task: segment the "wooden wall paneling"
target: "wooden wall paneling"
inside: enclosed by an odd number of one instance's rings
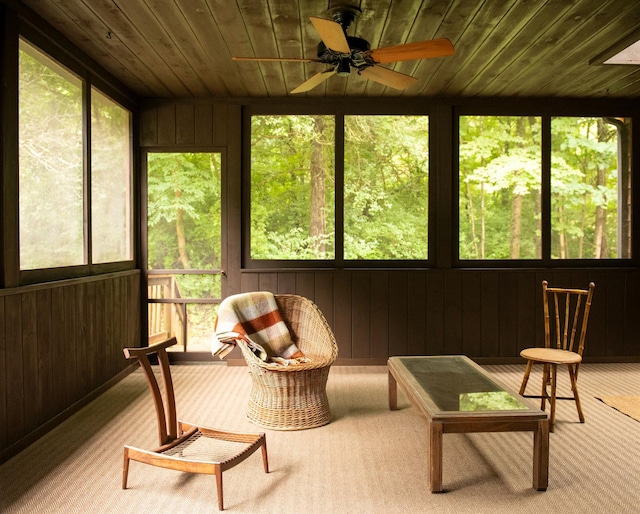
[[[39,410],[39,426],[51,418],[56,414],[56,400],[54,386],[54,374],[59,373],[60,369],[54,368],[54,357],[55,349],[53,345],[52,322],[52,304],[51,289],[40,289],[36,293],[37,350],[39,396],[41,400],[41,404]]]
[[[619,355],[623,344],[624,336],[624,321],[628,307],[621,305],[620,300],[624,298],[625,280],[626,273],[605,270],[592,273],[590,278],[596,284],[590,312],[584,355],[585,359],[595,356],[612,356]]]
[[[295,274],[296,280],[296,294],[303,296],[311,300],[317,304],[315,297],[315,286],[314,273],[310,272],[300,272]]]
[[[64,316],[65,320],[64,329],[64,353],[67,370],[65,374],[65,404],[70,405],[79,399],[80,369],[78,365],[79,349],[78,351],[79,337],[79,320],[76,306],[77,304],[78,285],[71,285],[63,287],[64,293]]]
[[[424,355],[426,351],[426,277],[424,271],[409,271],[407,275],[408,283],[407,318],[407,351],[408,355]]]
[[[482,291],[481,302],[481,316],[482,320],[481,331],[481,351],[479,356],[486,357],[499,355],[499,335],[500,321],[499,298],[500,285],[496,273],[488,272],[483,272],[481,279],[481,287]]]
[[[370,306],[371,300],[371,287],[372,273],[368,271],[357,271],[352,273],[352,358],[366,359],[371,357],[371,310]]]
[[[241,287],[240,291],[230,291],[229,294],[234,294],[238,292],[248,292],[255,291],[259,290],[259,284],[260,274],[256,273],[242,273],[241,278]]]
[[[195,137],[195,105],[191,103],[177,103],[175,107],[176,121],[176,145],[194,145],[196,140]]]
[[[9,424],[9,419],[7,415],[7,398],[8,390],[7,373],[9,365],[6,348],[6,336],[4,328],[6,326],[5,313],[5,298],[0,296],[0,448],[7,447],[7,427]],[[3,10],[0,7],[0,12]]]
[[[66,377],[69,364],[65,333],[65,316],[64,287],[55,287],[50,289],[51,295],[51,336],[52,344],[51,367],[53,371],[52,381],[53,397],[53,410],[55,413],[62,412],[68,405],[66,402]]]
[[[5,304],[4,327],[6,339],[6,404],[8,424],[6,428],[8,445],[13,444],[25,435],[25,415],[23,401],[23,394],[25,381],[23,360],[24,362],[22,343],[22,312],[20,295],[5,297]]]
[[[158,143],[158,108],[154,105],[146,105],[140,111],[140,146],[156,146]]]
[[[375,359],[391,357],[390,348],[390,339],[396,335],[389,333],[389,272],[382,271],[373,273],[371,284],[371,357]]]
[[[508,271],[499,274],[499,336],[499,356],[512,356],[516,354],[515,349],[517,345],[516,341],[518,336],[517,326],[519,313],[517,283],[517,277],[515,273]]]
[[[212,145],[214,144],[214,137],[213,133],[214,123],[213,105],[209,102],[203,102],[195,105],[195,118],[194,122],[195,136],[195,144],[203,146]]]
[[[323,313],[330,327],[335,331],[335,312],[334,289],[334,273],[329,271],[323,271],[314,273],[314,288],[315,292],[314,297],[314,301]]]
[[[278,273],[274,272],[268,272],[264,273],[259,273],[259,283],[258,290],[263,291],[269,291],[273,293],[277,293],[278,281]]]
[[[638,338],[640,334],[640,317],[639,313],[640,305],[640,274],[636,271],[627,273],[624,301],[620,303],[620,308],[625,308],[625,327],[623,344],[620,355],[629,356],[640,354],[640,346],[638,343]]]
[[[29,292],[21,295],[22,323],[22,337],[21,344],[23,356],[23,375],[24,379],[22,396],[24,413],[24,428],[26,434],[39,427],[39,413],[44,405],[41,395],[38,354],[37,327],[37,298],[35,292]]]
[[[158,130],[158,144],[162,146],[167,145],[167,146],[176,144],[176,105],[173,103],[163,103],[157,106]]]
[[[531,334],[535,334],[536,326],[544,324],[542,314],[538,315],[536,306],[541,300],[541,285],[536,279],[535,273],[515,273],[516,279],[517,294],[516,298],[517,308],[517,318],[516,335],[511,346],[511,355],[516,357],[523,348],[532,346],[535,342]]]
[[[276,291],[281,294],[296,294],[296,273],[278,273],[278,278],[277,276],[278,283]]]
[[[339,347],[339,354],[341,358],[352,358],[353,345],[352,334],[352,315],[351,311],[352,307],[351,273],[344,271],[336,271],[334,279],[334,331]]]
[[[408,347],[407,341],[408,335],[408,325],[411,321],[408,317],[408,307],[410,292],[408,281],[408,275],[406,271],[402,270],[393,273],[389,283],[389,349],[390,355],[407,355]]]
[[[87,364],[87,346],[88,336],[86,324],[87,312],[87,299],[84,284],[80,283],[73,286],[75,297],[75,317],[77,339],[76,340],[76,372],[77,380],[75,394],[78,400],[89,393],[89,372]]]
[[[442,355],[444,352],[444,340],[446,332],[444,317],[444,273],[439,270],[430,270],[426,274],[426,355]]]
[[[462,320],[463,331],[462,336],[462,353],[469,356],[479,356],[481,355],[482,299],[482,272],[474,271],[469,271],[463,273]]]
[[[223,146],[230,146],[235,144],[238,148],[238,154],[241,137],[240,131],[241,111],[240,105],[232,105],[220,103],[212,104],[213,138],[214,145]],[[237,129],[235,132],[227,130],[228,124],[237,124]],[[238,156],[238,162],[241,160]]]
[[[97,309],[96,306],[96,291],[98,284],[95,282],[88,282],[84,284],[86,299],[85,319],[86,335],[84,342],[86,354],[86,364],[88,373],[87,378],[87,383],[88,389],[85,394],[89,394],[96,386],[99,383],[97,362],[99,358],[98,349],[100,345],[95,343],[98,339],[97,335],[96,324]]]
[[[111,319],[109,320],[108,327],[111,334],[109,342],[109,361],[107,367],[110,376],[116,375],[120,369],[118,365],[124,358],[122,352],[124,345],[125,339],[122,335],[123,328],[127,326],[125,315],[126,310],[118,309],[118,299],[126,299],[126,306],[130,302],[129,298],[122,296],[122,290],[126,291],[124,277],[120,277],[111,283],[111,298],[108,299],[108,303],[111,314]]]
[[[104,368],[106,357],[106,339],[105,334],[106,324],[105,307],[106,309],[105,285],[105,281],[100,281],[95,284],[95,321],[94,336],[90,338],[90,344],[93,349],[93,355],[92,364],[95,372],[93,384],[100,384],[107,380],[105,378]]]
[[[462,337],[462,297],[463,293],[462,282],[462,273],[458,272],[451,272],[444,275],[444,325],[445,329],[444,350],[444,354],[461,354],[463,350]]]

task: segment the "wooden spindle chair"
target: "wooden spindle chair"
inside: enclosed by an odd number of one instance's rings
[[[545,340],[545,347],[528,348],[521,351],[520,355],[527,360],[527,363],[520,390],[520,395],[532,398],[541,398],[541,409],[544,410],[548,398],[550,405],[550,431],[554,431],[556,400],[574,400],[580,421],[584,424],[584,417],[581,406],[577,387],[578,373],[584,349],[588,319],[595,285],[592,281],[587,290],[548,287],[548,281],[542,281]],[[532,367],[536,363],[543,363],[542,382],[542,390],[540,396],[524,395]],[[557,365],[564,365],[568,366],[572,397],[556,397]],[[550,395],[546,392],[549,385],[551,389]],[[552,313],[554,322],[550,323]]]
[[[217,488],[219,510],[223,510],[223,492],[222,473],[240,463],[261,447],[264,470],[268,474],[268,461],[265,433],[247,434],[224,431],[183,422],[177,419],[175,395],[166,348],[176,344],[176,337],[144,348],[123,348],[125,358],[138,360],[145,374],[154,402],[157,416],[159,441],[160,446],[152,450],[145,450],[125,445],[123,467],[122,488],[126,490],[130,460],[159,467],[194,473],[215,475]],[[149,359],[150,354],[157,354],[163,385],[164,399]]]

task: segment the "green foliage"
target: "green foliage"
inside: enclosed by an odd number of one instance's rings
[[[253,116],[251,131],[251,256],[255,259],[327,259],[334,257],[334,119],[328,116]],[[324,192],[322,196],[322,213],[311,211],[313,181],[312,176],[312,163],[314,147],[317,152],[316,158],[321,169]],[[321,216],[327,221],[323,233],[315,236],[311,234],[312,215]]]
[[[221,269],[221,168],[220,153],[149,153],[148,158],[148,268],[153,269]],[[188,283],[189,279],[184,276],[183,283]],[[179,238],[183,233],[184,241]]]

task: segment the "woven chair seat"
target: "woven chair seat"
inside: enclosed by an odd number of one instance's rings
[[[275,430],[295,430],[313,428],[325,425],[332,421],[326,391],[326,384],[330,368],[337,358],[338,348],[335,338],[326,320],[316,305],[309,299],[295,295],[274,295],[282,316],[290,331],[292,336],[298,347],[308,358],[310,362],[283,366],[279,366],[260,360],[243,342],[238,343],[249,367],[252,379],[252,388],[247,409],[247,418],[258,426]]]

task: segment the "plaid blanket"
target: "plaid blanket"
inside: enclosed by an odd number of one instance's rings
[[[268,292],[254,292],[234,295],[226,298],[220,304],[214,327],[214,337],[212,343],[212,353],[223,358],[232,350],[238,340],[243,340],[252,351],[263,361],[271,360],[276,362],[287,361],[294,359],[304,359],[304,355],[293,341],[290,333],[282,318],[273,294]]]

